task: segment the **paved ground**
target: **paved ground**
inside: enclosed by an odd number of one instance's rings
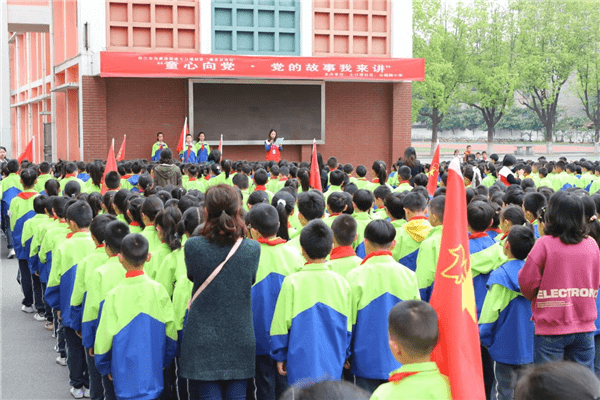
[[[67,367],[58,366],[55,361],[57,355],[53,349],[55,342],[50,333],[44,329],[44,323],[35,321],[32,314],[26,314],[21,311],[21,304],[22,296],[19,285],[16,281],[18,266],[17,259],[8,260],[5,240],[2,238],[0,256],[0,286],[2,293],[0,304],[0,398],[5,400],[12,399],[42,400],[71,399]]]

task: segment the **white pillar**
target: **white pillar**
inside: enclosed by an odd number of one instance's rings
[[[412,10],[412,0],[391,0],[391,58],[412,58],[412,37],[413,33],[412,20],[413,11]]]
[[[301,57],[313,57],[313,1],[309,0],[307,1],[301,1],[300,8],[300,35]]]
[[[205,54],[211,54],[212,50],[212,13],[211,0],[199,0],[199,7],[200,19],[199,23],[200,39],[200,53]]]
[[[8,42],[9,38],[7,10],[7,1],[0,1],[0,121],[0,145],[6,147],[9,152],[8,157],[14,156],[10,152],[12,148],[12,132],[10,102],[10,70],[9,47]]]

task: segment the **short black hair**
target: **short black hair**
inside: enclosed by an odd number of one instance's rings
[[[46,205],[48,201],[49,197],[46,195],[39,195],[34,198],[33,203],[33,208],[37,215],[38,214],[45,214],[46,209]]]
[[[144,199],[140,212],[147,216],[151,221],[155,220],[157,214],[164,209],[164,204],[158,196],[154,195],[150,195]]]
[[[266,184],[268,179],[268,175],[266,170],[262,168],[260,168],[254,172],[254,180],[257,186],[264,185]]]
[[[398,170],[398,176],[399,176],[401,180],[406,181],[410,179],[411,177],[411,168],[405,165],[403,166],[401,166]]]
[[[535,243],[535,238],[533,230],[529,227],[527,227],[520,225],[516,225],[511,227],[507,240],[510,245],[511,252],[513,256],[517,259],[521,260],[525,260],[533,247]]]
[[[121,213],[126,213],[126,202],[127,198],[131,195],[131,192],[127,189],[120,189],[115,195],[113,199],[113,206],[117,207]]]
[[[331,226],[333,233],[335,239],[338,245],[343,246],[350,246],[354,241],[356,237],[357,229],[357,222],[351,215],[343,214],[335,218]]]
[[[115,221],[116,217],[110,214],[103,214],[95,217],[92,221],[90,225],[90,231],[92,236],[101,244],[105,242],[106,234],[106,230],[109,223]]]
[[[394,240],[396,236],[396,230],[392,224],[386,220],[374,220],[369,223],[366,227],[364,233],[364,238],[369,241],[380,246],[389,246]]]
[[[551,197],[545,215],[544,234],[560,238],[561,242],[565,244],[578,244],[586,238],[587,232],[587,224],[584,217],[584,207],[583,203],[576,193],[569,191],[559,191]]]
[[[234,176],[233,175],[232,181],[233,185],[237,186],[240,190],[248,189],[249,185],[249,181],[248,176],[242,173],[239,173]]]
[[[523,205],[525,211],[531,212],[536,217],[539,211],[539,210],[547,205],[546,197],[542,194],[537,192],[528,193],[524,196]]]
[[[494,211],[492,207],[488,203],[481,201],[472,201],[467,207],[467,215],[468,223],[472,230],[476,232],[483,232],[487,230],[490,226],[494,215]]]
[[[126,261],[133,266],[140,267],[146,262],[149,250],[149,244],[147,239],[142,235],[138,233],[133,233],[124,237],[121,243],[121,254]]]
[[[435,197],[430,201],[429,206],[429,210],[431,214],[435,215],[438,219],[439,221],[443,223],[445,207],[445,195],[440,195]]]
[[[525,214],[522,208],[516,205],[510,205],[501,210],[500,215],[500,219],[510,221],[512,225],[522,225],[526,223],[526,219]]]
[[[418,173],[414,178],[413,182],[415,187],[418,186],[423,187],[427,187],[429,179],[427,175],[423,173]]]
[[[341,171],[336,169],[330,173],[330,184],[336,186],[340,186],[344,181],[344,173]]]
[[[269,203],[269,198],[268,194],[264,191],[260,190],[256,190],[250,194],[247,201],[247,204],[253,206],[256,204],[263,203]]]
[[[391,189],[386,185],[379,185],[373,192],[375,199],[379,199],[383,200],[391,193]]]
[[[298,195],[298,199],[297,203],[298,207],[298,211],[302,214],[307,221],[322,218],[324,212],[325,206],[325,202],[323,196],[316,191],[312,190],[307,192],[303,192]]]
[[[327,200],[327,204],[333,213],[342,213],[347,206],[346,198],[346,194],[342,192],[334,192],[329,195]]]
[[[68,197],[74,197],[80,193],[81,193],[81,186],[78,181],[74,180],[70,180],[72,181],[67,182],[64,188],[64,195]]]
[[[392,340],[398,342],[407,350],[414,355],[421,356],[426,356],[430,354],[437,343],[439,335],[438,326],[438,318],[436,312],[427,302],[416,300],[407,300],[396,304],[391,310],[388,317],[388,328],[389,334]]]
[[[367,172],[367,170],[365,166],[363,165],[358,165],[356,169],[356,172],[357,176],[362,178],[366,176]]]
[[[107,188],[113,190],[118,188],[120,184],[120,175],[115,171],[111,171],[106,174],[105,179],[105,184]]]
[[[20,173],[20,177],[23,182],[23,186],[27,188],[31,188],[34,185],[37,178],[37,174],[35,170],[30,168],[25,168],[27,169],[23,169]]]
[[[409,192],[403,199],[403,207],[413,212],[421,212],[425,210],[427,206],[427,199],[423,197],[423,195],[417,192]]]
[[[403,200],[406,195],[405,193],[393,192],[384,199],[384,204],[387,210],[392,217],[396,219],[405,219],[405,214]]]
[[[373,193],[368,190],[364,189],[359,189],[354,193],[353,198],[353,202],[359,210],[365,212],[369,210],[373,207],[374,201],[374,197]]]
[[[279,216],[276,208],[269,204],[263,203],[259,203],[251,208],[246,219],[250,223],[251,227],[257,230],[263,237],[269,237],[277,234],[279,226]]]
[[[511,185],[507,190],[502,199],[506,205],[514,204],[520,206],[522,206],[525,195],[523,191],[520,186],[515,185]],[[512,187],[517,189],[509,189]]]
[[[302,230],[300,236],[300,243],[303,249],[311,259],[322,259],[327,257],[332,250],[333,240],[333,232],[321,219],[313,219]]]
[[[105,240],[106,246],[110,249],[113,254],[120,253],[123,240],[130,232],[128,226],[123,222],[116,220],[111,222],[106,226],[105,235]]]
[[[66,214],[66,207],[69,200],[68,198],[60,196],[57,196],[52,203],[52,208],[56,214],[57,218],[65,218]]]
[[[72,162],[68,162],[65,167],[65,172],[68,174],[74,173],[74,172],[78,171],[78,168],[76,163]]]
[[[93,216],[92,210],[89,204],[83,200],[79,200],[74,203],[68,207],[66,215],[66,220],[75,222],[79,228],[86,228],[90,226]]]
[[[10,159],[7,164],[7,168],[10,173],[16,173],[19,169],[19,163],[17,159]]]

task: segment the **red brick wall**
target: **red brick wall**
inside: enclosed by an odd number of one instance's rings
[[[97,159],[106,159],[108,153],[107,134],[107,121],[106,80],[99,77],[83,76],[81,86],[83,101],[83,136],[84,160],[91,161]]]
[[[119,148],[124,133],[128,134],[126,158],[149,158],[152,144],[156,141],[156,131],[162,131],[169,146],[175,149],[187,111],[187,81],[182,79],[105,79],[84,77],[84,139],[85,159],[105,158],[110,140],[115,136],[115,152]],[[334,154],[341,163],[362,164],[369,168],[375,159],[384,160],[389,167],[392,161],[397,159],[410,144],[411,114],[411,83],[381,83],[327,82],[326,87],[326,144],[317,146],[325,161]],[[233,160],[265,160],[265,151],[263,146],[225,146],[224,157]],[[310,161],[311,146],[284,146],[282,157],[290,161]],[[103,111],[106,115],[103,128],[101,117]]]

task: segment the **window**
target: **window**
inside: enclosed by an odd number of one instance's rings
[[[300,0],[212,0],[212,15],[213,29],[212,46],[214,54],[252,54],[275,55],[300,55]]]

